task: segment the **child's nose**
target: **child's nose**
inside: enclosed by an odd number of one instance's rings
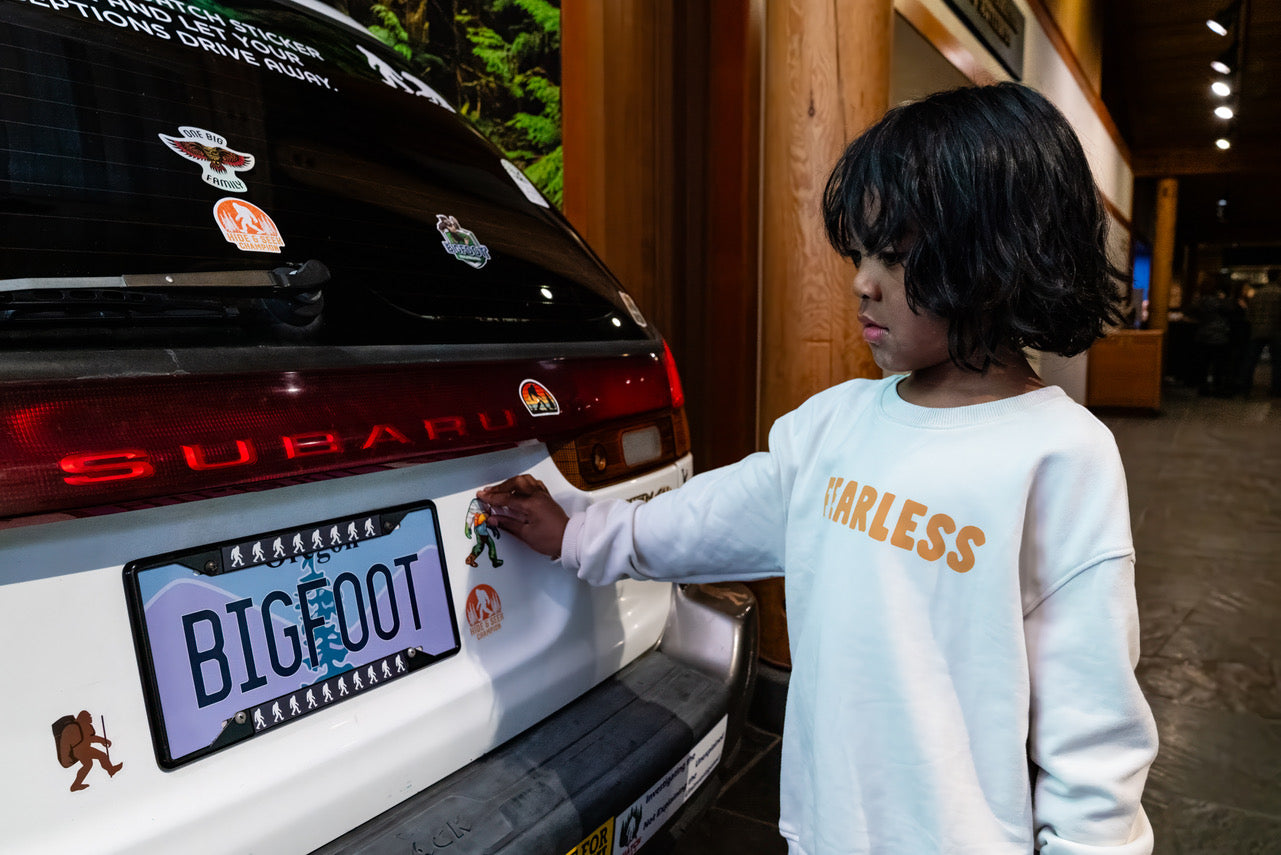
[[[880,300],[880,290],[874,276],[863,270],[859,270],[855,276],[853,285],[856,296],[871,300]]]

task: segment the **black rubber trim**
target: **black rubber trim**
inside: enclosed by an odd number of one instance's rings
[[[661,339],[652,334],[648,339],[608,342],[551,342],[543,343],[353,346],[269,346],[168,349],[119,349],[85,348],[40,351],[14,350],[4,353],[0,366],[0,382],[150,376],[178,374],[217,374],[277,370],[284,366],[296,370],[401,364],[461,363],[505,360],[624,356],[640,353],[662,354]]]
[[[565,855],[605,821],[623,811],[677,764],[726,712],[730,687],[660,652],[653,650],[552,716],[467,767],[317,850],[316,854],[359,853],[366,855],[447,852],[451,855]],[[714,774],[703,787],[716,785]]]

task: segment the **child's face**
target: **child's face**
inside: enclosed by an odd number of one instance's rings
[[[908,305],[905,289],[904,252],[886,250],[876,255],[855,255],[858,271],[854,280],[854,291],[859,300],[858,318],[863,327],[865,339],[878,366],[886,372],[917,372],[936,367],[945,369],[953,366],[948,353],[948,322],[944,319],[924,312],[917,314]]]

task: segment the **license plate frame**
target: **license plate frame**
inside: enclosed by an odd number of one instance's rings
[[[156,757],[161,768],[174,769],[379,688],[458,653],[461,642],[435,502],[426,500],[136,559],[123,568],[125,592]]]

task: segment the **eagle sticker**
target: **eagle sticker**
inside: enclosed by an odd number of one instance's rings
[[[202,179],[207,183],[224,191],[240,193],[246,192],[247,186],[235,173],[252,169],[255,163],[253,155],[235,151],[227,147],[227,141],[220,135],[195,127],[183,126],[178,129],[183,136],[177,138],[158,133],[159,138],[170,148],[181,156],[202,166]]]
[[[234,243],[241,251],[269,252],[278,253],[285,242],[271,217],[259,207],[245,200],[232,197],[226,197],[216,202],[213,209],[213,215],[228,242]]]

